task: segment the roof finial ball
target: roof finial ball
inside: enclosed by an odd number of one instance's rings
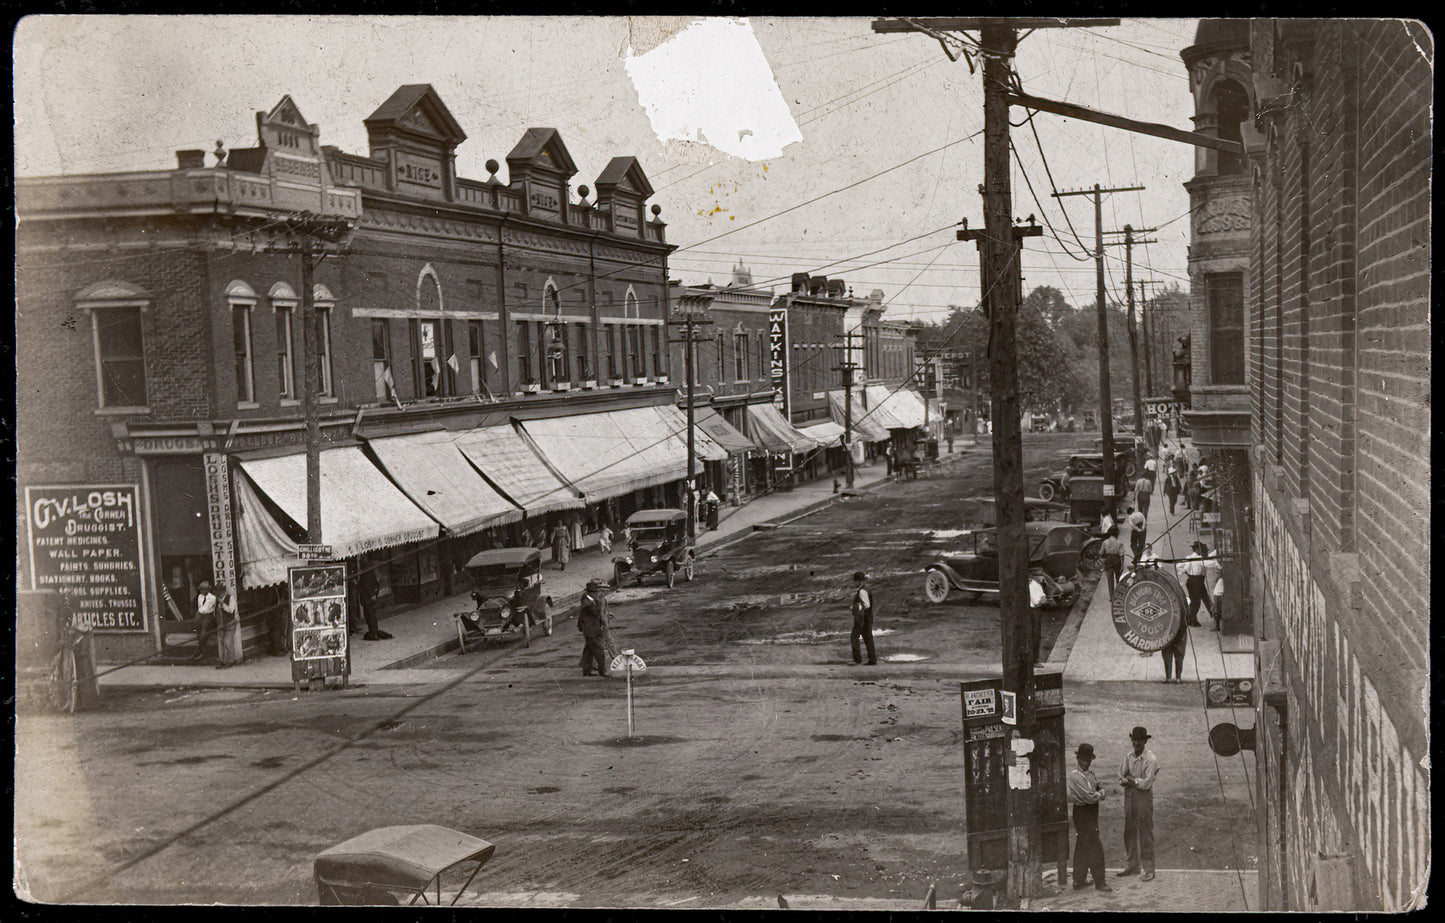
[[[213,154],[217,160],[216,166],[219,167],[224,164],[227,154],[222,140],[218,139]]]
[[[661,206],[657,204],[653,204],[651,207],[651,212],[654,217],[654,219],[658,219],[660,215]]]
[[[493,159],[488,159],[485,164],[485,167],[494,179],[495,175],[499,169],[499,164],[497,160]]]
[[[582,205],[587,205],[587,198],[589,194],[589,188],[585,185],[578,185],[577,190]]]

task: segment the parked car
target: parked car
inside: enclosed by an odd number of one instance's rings
[[[511,547],[480,552],[467,562],[465,570],[472,584],[471,596],[476,606],[472,611],[455,613],[459,643],[464,652],[468,640],[504,640],[521,637],[525,646],[529,645],[535,629],[548,636],[552,631],[551,598],[543,594],[540,573],[542,551],[529,547]]]
[[[1024,526],[1028,547],[1029,579],[1039,584],[1045,596],[1045,606],[1066,606],[1072,604],[1080,592],[1079,568],[1081,551],[1085,540],[1083,529],[1074,524],[1045,520],[1026,522]],[[954,589],[972,593],[974,600],[986,593],[997,594],[999,590],[999,567],[996,528],[987,528],[964,533],[959,552],[941,556],[926,568],[924,586],[925,596],[931,603],[943,603]]]
[[[613,587],[620,587],[627,579],[635,579],[639,584],[643,577],[655,573],[662,573],[668,587],[673,587],[676,575],[680,570],[684,580],[691,581],[695,571],[695,549],[688,539],[686,527],[686,513],[676,509],[654,509],[635,512],[625,521],[631,537],[628,553],[614,557]]]

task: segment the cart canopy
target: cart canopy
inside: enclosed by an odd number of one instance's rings
[[[467,569],[492,566],[517,566],[540,561],[541,555],[540,549],[523,546],[481,551],[471,558],[465,565]]]
[[[675,521],[686,518],[686,514],[682,510],[672,509],[653,509],[635,512],[625,521],[628,526],[650,525]]]
[[[318,880],[347,885],[367,885],[421,891],[446,869],[469,860],[484,863],[493,855],[496,846],[479,838],[437,825],[404,825],[373,829],[321,852],[314,860],[314,873]]]

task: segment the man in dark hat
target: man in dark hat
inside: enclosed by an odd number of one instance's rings
[[[1188,608],[1186,614],[1186,621],[1189,627],[1201,627],[1197,612],[1202,603],[1214,623],[1218,624],[1218,616],[1211,600],[1206,581],[1206,573],[1208,566],[1209,549],[1203,541],[1197,540],[1192,543],[1192,552],[1179,566],[1179,576],[1183,577],[1188,599]]]
[[[1074,856],[1073,886],[1076,891],[1086,887],[1091,873],[1097,890],[1106,892],[1113,890],[1107,885],[1104,875],[1104,851],[1099,835],[1098,820],[1099,804],[1106,794],[1090,767],[1096,756],[1091,743],[1082,743],[1076,750],[1076,768],[1069,772],[1068,790],[1076,833],[1076,844]]]
[[[594,579],[588,581],[581,599],[578,620],[578,629],[584,636],[584,648],[579,662],[584,676],[592,676],[594,664],[597,674],[608,676],[605,645],[607,630],[607,616],[602,584]]]
[[[1119,782],[1125,793],[1125,828],[1124,835],[1127,854],[1127,866],[1116,875],[1122,876],[1140,873],[1142,864],[1142,881],[1152,881],[1155,876],[1154,839],[1152,825],[1153,801],[1153,787],[1159,768],[1158,760],[1146,744],[1150,736],[1144,727],[1136,726],[1130,734],[1132,752],[1126,755],[1119,770]]]
[[[217,655],[216,642],[218,598],[212,589],[211,583],[207,580],[203,580],[199,583],[196,602],[197,647],[192,659],[200,660]]]

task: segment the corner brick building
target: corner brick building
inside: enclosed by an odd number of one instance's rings
[[[221,580],[238,588],[247,657],[284,635],[272,622],[284,597],[285,566],[305,537],[302,389],[305,371],[298,227],[318,215],[347,232],[315,266],[312,293],[318,324],[323,540],[353,567],[375,573],[384,604],[413,604],[463,589],[458,567],[478,548],[532,541],[561,523],[579,541],[638,507],[679,504],[686,451],[668,365],[667,241],[650,185],[635,157],[613,157],[590,189],[571,186],[577,169],[555,129],[529,128],[507,157],[508,181],[456,176],[455,152],[466,136],[430,85],[402,86],[365,120],[370,149],[365,156],[328,147],[289,96],[256,118],[257,146],[225,152],[180,151],[174,170],[20,179],[17,184],[18,483],[19,588],[70,589],[87,599],[103,659],[143,656],[186,638],[177,622],[192,614],[198,582]],[[107,580],[47,545],[56,510],[103,518],[113,494],[138,507],[134,533],[125,530],[117,588],[86,589]]]
[[[1221,261],[1207,271],[1239,273],[1243,305],[1243,387],[1215,388],[1199,369],[1221,368],[1237,376],[1231,357],[1213,354],[1232,329],[1205,280],[1193,334],[1194,417],[1233,447],[1248,421],[1248,500],[1242,512],[1244,567],[1256,642],[1257,734],[1252,758],[1258,771],[1260,885],[1265,909],[1398,911],[1423,906],[1430,865],[1429,669],[1430,527],[1430,281],[1433,42],[1423,24],[1401,20],[1261,20],[1201,22],[1198,41],[1183,55],[1194,77],[1208,60],[1243,92],[1229,91],[1226,108],[1241,115],[1248,170],[1207,182],[1231,204],[1209,207],[1209,216],[1240,215],[1244,222],[1214,220],[1224,244],[1202,254],[1198,216],[1192,256]],[[1233,204],[1243,191],[1247,210]]]

